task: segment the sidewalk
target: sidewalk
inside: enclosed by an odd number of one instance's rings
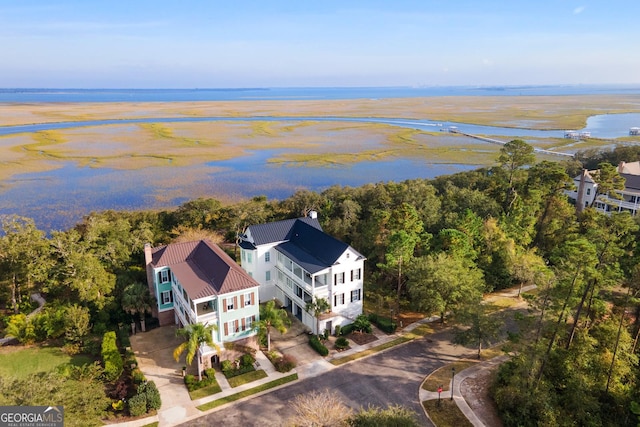
[[[337,368],[330,361],[350,356],[387,343],[408,333],[421,325],[440,320],[439,316],[433,316],[410,324],[393,334],[386,334],[374,328],[374,332],[378,339],[362,346],[350,340],[350,349],[340,352],[331,349],[327,357],[320,357],[308,344],[308,332],[293,325],[286,335],[272,334],[272,345],[285,354],[292,354],[297,360],[297,367],[288,373],[278,373],[262,351],[256,351],[256,361],[259,369],[263,369],[267,374],[265,378],[233,388],[229,384],[222,373],[216,371],[216,379],[222,390],[221,392],[192,401],[184,385],[179,365],[171,357],[171,351],[178,343],[173,343],[162,349],[154,348],[152,352],[145,353],[135,352],[141,369],[147,378],[155,381],[161,394],[163,405],[156,416],[119,424],[125,427],[141,427],[149,423],[158,422],[160,427],[176,425],[202,416],[218,409],[202,412],[196,408],[201,405],[260,386],[266,383],[297,373],[300,380],[315,377]],[[477,371],[489,369],[505,360],[505,356],[500,356],[464,370],[456,375],[454,386],[454,400],[474,426],[484,426],[462,396],[460,386],[465,379],[474,376]],[[134,335],[132,339],[132,346],[135,351],[140,341],[165,342],[153,337],[155,331]],[[519,289],[510,289],[491,295],[487,300],[516,296]],[[420,389],[419,393],[420,401],[437,399],[437,392],[430,392]],[[286,387],[287,384],[257,393],[239,400],[251,399],[272,391],[280,387]],[[175,337],[174,328],[166,335]],[[530,289],[526,286],[522,292]]]
[[[461,388],[462,383],[468,378],[475,378],[478,373],[492,369],[496,366],[508,360],[508,356],[503,355],[492,358],[486,361],[480,362],[468,368],[456,373],[453,385],[453,398],[457,406],[474,427],[487,427],[477,416],[462,395]],[[422,402],[429,400],[434,400],[438,399],[438,392],[427,391],[420,387],[419,392],[419,401]],[[449,383],[449,390],[451,390],[451,383]],[[443,394],[447,396],[449,391]],[[442,399],[447,398],[441,396]]]

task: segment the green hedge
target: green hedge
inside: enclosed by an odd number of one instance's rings
[[[189,374],[185,375],[184,380],[186,386],[189,392],[197,390],[215,383],[217,383],[215,379],[215,369],[211,368],[209,369],[205,369],[203,379],[199,382],[194,375]]]
[[[312,348],[321,355],[326,357],[329,353],[329,351],[326,346],[323,345],[319,338],[315,335],[311,335],[309,339],[309,343]]]
[[[238,369],[234,368],[234,362],[227,360],[222,361],[221,366],[222,373],[224,374],[227,379],[250,372],[255,371],[254,364],[256,359],[250,354],[245,354],[240,357],[239,361],[239,365]]]
[[[381,330],[385,332],[390,334],[395,332],[397,328],[397,324],[388,317],[380,316],[372,312],[369,316],[369,320],[377,326]]]
[[[101,353],[104,365],[104,376],[107,381],[114,381],[119,378],[123,371],[123,361],[116,344],[116,334],[113,330],[104,334],[101,349]]]
[[[342,326],[340,331],[341,335],[347,335],[353,332],[354,331],[354,327],[353,323],[351,324],[350,324]]]

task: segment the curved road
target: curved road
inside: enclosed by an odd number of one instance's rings
[[[185,426],[209,426],[223,421],[226,427],[267,426],[282,426],[293,413],[293,409],[290,403],[295,396],[313,391],[331,390],[338,394],[345,404],[353,408],[365,407],[373,405],[385,408],[391,404],[399,404],[407,407],[416,412],[421,425],[432,426],[424,414],[419,401],[418,392],[421,383],[426,375],[448,362],[461,356],[473,357],[475,353],[473,349],[452,345],[450,331],[444,331],[390,349],[382,353],[341,366],[317,377],[302,380],[284,388],[225,407],[194,420],[181,424]]]

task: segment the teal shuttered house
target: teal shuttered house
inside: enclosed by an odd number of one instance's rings
[[[218,330],[212,334],[214,340],[222,349],[224,343],[231,342],[254,343],[256,334],[255,325],[259,318],[259,284],[216,244],[206,240],[188,242],[174,243],[153,248],[150,244],[145,245],[145,260],[148,285],[157,302],[152,314],[158,318],[161,326],[175,324],[181,327],[190,324],[201,323],[205,325],[214,324]],[[210,358],[215,354],[215,350],[204,346],[200,352],[204,362],[207,366]]]

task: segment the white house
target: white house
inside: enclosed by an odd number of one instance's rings
[[[608,194],[597,194],[598,184],[594,178],[594,174],[595,170],[591,171],[583,170],[582,174],[574,178],[574,182],[576,189],[571,191],[565,191],[569,198],[575,201],[578,210],[591,206],[602,213],[621,212],[627,211],[635,216],[640,209],[640,162],[635,162],[629,163],[621,162],[618,166],[618,172],[621,177],[625,178],[625,188],[616,192],[618,197],[612,197]]]
[[[217,331],[213,333],[213,340],[223,349],[222,343],[234,341],[250,342],[256,334],[254,327],[259,318],[259,284],[248,275],[241,267],[218,246],[206,240],[178,243],[152,248],[150,244],[145,244],[145,259],[148,285],[151,292],[156,298],[157,304],[152,313],[159,319],[161,325],[176,324],[182,326],[198,323],[216,325]],[[204,368],[210,366],[209,361],[215,354],[215,349],[204,346],[200,351]]]
[[[327,329],[333,333],[335,326],[350,324],[363,310],[363,277],[365,257],[350,246],[323,232],[315,211],[307,217],[249,226],[240,239],[241,255],[241,264],[245,271],[260,283],[260,301],[276,299],[314,333],[320,333]],[[312,310],[306,311],[306,305],[316,298],[324,298],[329,303],[330,312],[320,315],[317,320]]]

